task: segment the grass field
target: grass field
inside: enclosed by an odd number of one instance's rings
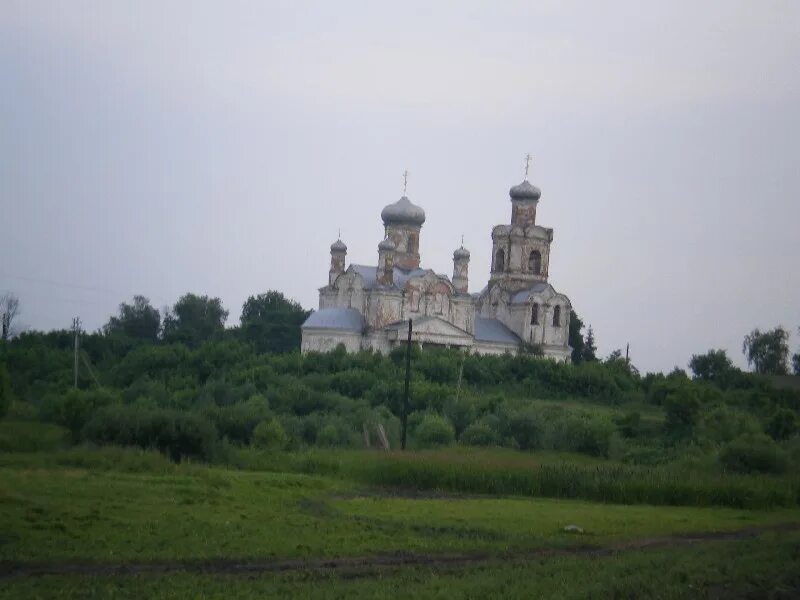
[[[485,597],[729,597],[767,591],[790,598],[800,592],[800,516],[792,478],[751,478],[710,481],[705,488],[764,489],[750,499],[764,500],[764,490],[784,490],[786,502],[755,502],[758,508],[706,505],[705,496],[674,497],[674,503],[649,504],[632,495],[626,504],[542,494],[532,487],[510,485],[548,469],[568,473],[593,473],[596,480],[617,490],[632,484],[608,479],[615,472],[607,462],[568,454],[448,450],[401,455],[362,451],[288,454],[232,454],[232,466],[171,463],[158,453],[110,448],[74,448],[0,454],[0,598],[107,598],[393,597],[402,594],[420,598]],[[650,479],[638,485],[658,487],[660,480]],[[51,431],[51,444],[58,447],[58,435]],[[575,524],[582,532],[564,531]]]

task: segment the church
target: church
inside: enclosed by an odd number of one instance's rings
[[[567,296],[557,292],[549,282],[549,261],[554,229],[536,224],[536,212],[542,191],[527,180],[527,165],[525,181],[510,188],[511,223],[497,225],[491,230],[492,248],[491,273],[487,284],[480,293],[469,294],[469,272],[470,252],[462,246],[453,252],[453,279],[422,266],[419,248],[421,231],[426,219],[425,211],[411,202],[406,195],[381,210],[385,238],[377,245],[377,265],[346,264],[347,246],[338,238],[330,247],[330,266],[328,284],[319,289],[319,310],[313,312],[302,326],[302,352],[329,352],[341,343],[348,352],[370,349],[383,353],[407,342],[408,320],[412,320],[412,342],[420,345],[456,348],[480,354],[515,354],[528,345],[540,347],[546,357],[561,361],[570,360],[568,334],[571,304]]]

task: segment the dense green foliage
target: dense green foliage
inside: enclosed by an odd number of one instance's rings
[[[9,374],[4,364],[0,364],[0,418],[4,417],[8,412],[12,402],[12,393]]]
[[[299,354],[299,325],[308,313],[276,291],[250,297],[245,303],[239,328],[224,329],[227,313],[218,299],[186,293],[165,316],[159,333],[159,315],[142,296],[122,306],[101,332],[82,335],[81,346],[93,373],[81,368],[77,389],[72,389],[72,333],[65,331],[25,333],[1,346],[0,363],[8,371],[9,386],[0,385],[0,409],[14,396],[13,417],[63,425],[73,443],[109,444],[158,449],[174,459],[217,460],[235,446],[292,451],[309,447],[339,448],[382,447],[384,434],[391,448],[399,447],[403,392],[404,350],[399,348],[386,357],[369,352],[346,354],[342,348],[326,354]],[[800,391],[774,388],[767,377],[739,371],[720,349],[691,357],[692,378],[679,369],[669,374],[640,374],[618,351],[605,360],[595,360],[591,329],[584,340],[579,317],[573,314],[574,336],[583,345],[579,362],[564,365],[524,353],[517,356],[474,356],[451,350],[413,350],[408,446],[415,449],[445,445],[498,446],[519,450],[572,452],[635,466],[693,463],[694,469],[712,475],[735,472],[786,473],[800,457]],[[6,379],[0,365],[0,384]]]

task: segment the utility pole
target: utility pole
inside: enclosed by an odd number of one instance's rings
[[[412,328],[412,320],[409,318],[406,360],[405,387],[402,420],[401,450],[405,450],[406,446],[407,428],[407,418],[410,406],[409,393],[410,395],[410,374],[411,352]]]
[[[81,322],[79,317],[75,317],[72,323],[72,327],[74,335],[74,389],[77,389],[78,385],[79,354],[79,338]]]
[[[630,346],[629,342],[626,346],[626,354],[625,356],[626,364],[629,364],[629,350]]]

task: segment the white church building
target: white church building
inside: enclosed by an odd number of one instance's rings
[[[385,237],[378,245],[377,265],[346,264],[347,246],[339,239],[330,246],[331,259],[328,284],[319,289],[319,310],[312,313],[302,327],[302,352],[327,352],[342,344],[348,352],[371,349],[384,353],[406,342],[409,318],[412,322],[412,341],[420,345],[459,348],[481,354],[517,353],[526,344],[539,346],[546,356],[561,361],[569,361],[571,348],[567,345],[571,302],[548,282],[550,252],[554,230],[536,224],[536,213],[541,192],[526,179],[510,189],[511,224],[496,225],[491,231],[492,247],[491,273],[488,283],[480,293],[470,294],[468,290],[469,251],[462,246],[453,253],[453,279],[421,266],[419,247],[420,233],[426,218],[424,210],[404,196],[381,211]]]

